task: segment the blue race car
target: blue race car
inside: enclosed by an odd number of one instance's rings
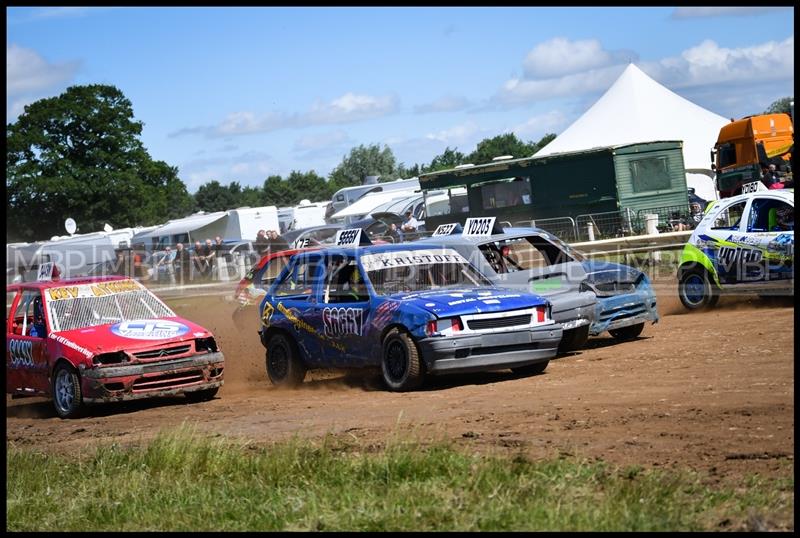
[[[544,371],[550,359],[556,354],[563,329],[552,320],[549,301],[537,295],[495,287],[454,249],[408,244],[395,245],[336,247],[296,254],[268,291],[261,304],[261,341],[266,350],[266,369],[270,381],[277,386],[292,386],[301,383],[308,369],[338,367],[381,367],[383,379],[390,390],[405,391],[420,387],[427,374],[470,372],[509,368],[518,373],[533,375]],[[338,233],[343,237],[360,235],[360,230],[344,230]]]

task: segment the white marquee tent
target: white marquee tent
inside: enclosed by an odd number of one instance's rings
[[[682,140],[684,161],[687,174],[687,186],[695,188],[697,196],[710,200],[718,198],[714,185],[710,154],[722,126],[731,121],[699,106],[678,95],[657,82],[631,63],[601,98],[578,119],[534,156],[540,156],[617,145],[660,140]]]

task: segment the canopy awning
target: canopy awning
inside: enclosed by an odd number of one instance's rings
[[[223,211],[208,214],[198,215],[194,215],[180,219],[176,219],[154,229],[136,235],[131,239],[132,243],[136,243],[150,238],[176,235],[185,233],[189,233],[209,225],[221,219],[226,217],[228,213]]]

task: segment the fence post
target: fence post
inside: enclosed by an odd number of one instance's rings
[[[592,222],[588,222],[587,225],[587,232],[589,241],[594,241],[595,239],[594,233],[593,224]]]

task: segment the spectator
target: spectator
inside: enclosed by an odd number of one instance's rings
[[[405,219],[402,224],[401,229],[402,232],[416,232],[420,222],[415,219],[411,210],[407,210],[405,214]]]
[[[183,243],[177,243],[175,255],[175,268],[180,276],[180,283],[182,284],[189,279],[189,275],[191,266],[190,257],[188,250],[184,248]]]
[[[223,266],[227,270],[227,263],[231,261],[230,254],[226,253],[222,238],[216,235],[213,247],[214,253],[215,265],[217,272],[216,279],[222,280],[222,272]]]
[[[266,237],[266,233],[263,229],[258,231],[257,237],[254,246],[259,255],[263,255],[270,247],[270,240]]]
[[[205,280],[210,280],[213,274],[215,253],[211,239],[207,238],[201,248],[201,252],[204,263],[202,275]]]
[[[780,182],[776,169],[776,167],[774,164],[770,164],[767,166],[762,166],[762,182],[769,188],[781,188],[779,187],[773,187],[773,185]]]
[[[289,248],[288,242],[274,230],[270,230],[269,233],[270,248],[273,252],[277,252],[290,249]]]
[[[400,232],[398,229],[396,223],[392,222],[387,230],[386,235],[390,238],[393,243],[398,243],[402,242],[402,237]]]
[[[199,240],[194,242],[194,250],[192,256],[192,266],[193,278],[199,277],[205,275],[205,269],[206,263],[205,258],[203,255],[203,246]]]
[[[166,272],[169,277],[171,283],[175,284],[175,271],[174,262],[176,258],[176,252],[172,250],[170,246],[166,246],[164,255],[157,263],[155,269],[155,276],[157,280],[160,274],[160,268],[164,266],[164,272]]]
[[[794,227],[794,208],[784,204],[783,207],[778,208],[776,212],[777,221],[775,226],[773,227],[772,231],[793,231]]]

